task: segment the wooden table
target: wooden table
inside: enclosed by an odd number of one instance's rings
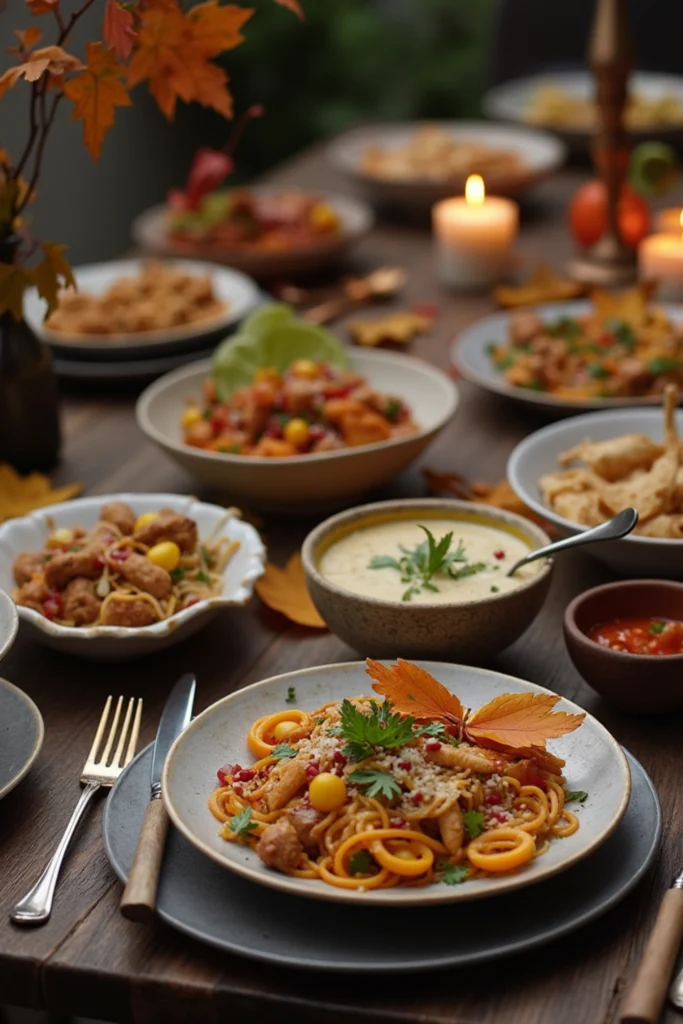
[[[26,690],[40,706],[46,725],[45,745],[34,771],[0,806],[0,1002],[120,1021],[207,1024],[217,1021],[307,1024],[361,1022],[440,1024],[605,1024],[615,1021],[619,1002],[643,947],[658,898],[681,865],[681,721],[674,717],[641,720],[612,711],[582,682],[569,661],[561,636],[561,617],[568,600],[584,589],[609,578],[599,564],[577,553],[560,561],[545,609],[522,639],[491,662],[491,666],[554,689],[594,712],[651,773],[664,807],[665,829],[663,850],[656,867],[624,903],[590,926],[549,947],[473,969],[391,979],[351,978],[273,969],[203,947],[160,924],[148,927],[131,925],[118,914],[119,885],[105,858],[100,835],[101,804],[90,814],[71,851],[59,886],[53,918],[43,929],[23,930],[9,924],[6,910],[32,883],[53,849],[78,796],[78,775],[106,693],[144,695],[143,744],[151,741],[168,688],[182,671],[195,670],[199,680],[197,711],[238,687],[278,672],[358,657],[335,637],[295,627],[254,601],[246,610],[225,613],[196,637],[165,653],[129,665],[97,664],[58,654],[19,639],[2,668],[3,674]],[[64,400],[65,456],[57,480],[82,480],[88,494],[130,491],[197,492],[198,486],[143,438],[134,423],[133,396],[99,396],[94,392]],[[490,310],[489,299],[444,295],[433,278],[430,238],[426,227],[380,224],[353,257],[358,270],[389,262],[405,264],[411,276],[403,304],[437,303],[440,313],[435,332],[414,344],[412,351],[446,369],[450,341],[456,332]],[[461,382],[461,405],[456,418],[427,455],[424,464],[494,481],[503,477],[508,454],[520,438],[541,425],[537,415],[512,407]],[[537,189],[533,207],[525,210],[522,248],[534,261],[542,256],[559,266],[570,250],[563,224],[566,201],[580,180],[579,172],[566,172]],[[341,186],[315,150],[274,173],[273,181],[329,188]],[[273,561],[282,562],[314,523],[301,520],[267,519],[263,529]],[[384,489],[382,496],[425,493],[417,467]],[[680,1019],[668,1009],[666,1022]]]

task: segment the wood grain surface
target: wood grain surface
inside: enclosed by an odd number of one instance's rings
[[[18,640],[0,672],[27,691],[41,708],[46,727],[45,745],[33,772],[0,806],[0,1002],[138,1024],[213,1024],[219,1022],[326,1024],[613,1024],[623,995],[633,977],[661,896],[683,863],[681,800],[681,717],[637,718],[612,710],[576,675],[564,647],[560,625],[566,604],[583,589],[612,578],[598,563],[577,552],[560,561],[546,605],[531,629],[489,665],[556,690],[592,711],[647,768],[661,796],[665,818],[664,846],[656,867],[623,903],[592,925],[546,948],[478,968],[393,979],[336,977],[272,969],[206,948],[158,923],[143,927],[124,920],[118,910],[121,888],[106,862],[101,840],[101,802],[95,804],[66,861],[50,923],[30,932],[10,925],[6,911],[34,880],[51,853],[77,798],[79,771],[107,692],[141,694],[145,700],[140,746],[152,740],[165,697],[180,673],[192,670],[198,676],[197,711],[237,688],[279,671],[358,657],[335,637],[293,626],[255,601],[246,610],[227,611],[195,637],[165,653],[129,665],[93,664]],[[133,420],[134,395],[84,389],[64,396],[65,457],[55,477],[61,482],[80,479],[89,495],[124,490],[189,492],[216,499],[145,441]],[[354,254],[351,269],[362,271],[384,263],[400,263],[409,270],[409,286],[397,306],[435,303],[440,311],[435,331],[411,346],[411,351],[446,369],[450,341],[459,330],[492,310],[488,298],[447,295],[435,285],[428,225],[381,222]],[[472,478],[499,480],[515,442],[544,423],[539,417],[461,383],[461,406],[454,422],[424,458],[423,465],[462,472]],[[567,199],[582,179],[581,172],[565,172],[536,189],[533,204],[524,207],[521,249],[529,264],[543,258],[560,266],[571,251],[564,224]],[[276,182],[332,189],[343,185],[326,166],[320,151],[311,151],[270,176]],[[272,560],[282,562],[315,522],[302,511],[300,519],[265,519],[263,530]],[[425,494],[419,466],[384,488],[378,497]],[[669,1007],[662,1018],[669,1024],[681,1018]]]

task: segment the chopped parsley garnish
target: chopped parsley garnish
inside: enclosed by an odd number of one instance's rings
[[[442,861],[437,864],[437,869],[440,873],[439,880],[444,883],[450,885],[460,884],[467,880],[469,873],[467,866],[463,864],[454,865],[447,861]]]
[[[542,382],[537,380],[534,380],[521,386],[529,390],[541,392],[546,390]]]
[[[581,337],[583,328],[580,323],[575,319],[568,317],[561,317],[555,321],[545,325],[546,332],[553,337],[557,337],[567,341],[576,341]]]
[[[208,550],[205,546],[201,546],[200,551],[201,557],[206,566],[209,567],[211,563],[211,558],[210,554]]]
[[[346,777],[352,785],[367,787],[365,792],[368,797],[384,796],[388,801],[402,794],[402,788],[393,775],[387,772],[375,769],[353,771]]]
[[[440,739],[448,739],[446,732],[445,726],[443,722],[433,721],[419,729],[420,735],[439,738]]]
[[[501,371],[504,371],[513,366],[516,360],[514,354],[505,354],[505,355],[494,357],[494,364],[496,368]]]
[[[178,567],[170,573],[171,577],[174,582],[179,582],[183,580],[186,574],[186,570],[182,567]]]
[[[453,532],[448,532],[438,542],[427,527],[420,525],[427,538],[412,549],[401,547],[402,555],[399,559],[386,555],[377,555],[372,557],[367,567],[374,569],[392,568],[400,573],[401,582],[409,585],[402,595],[402,601],[409,601],[422,590],[437,592],[439,588],[431,581],[437,572],[446,573],[450,578],[457,580],[482,571],[486,568],[486,563],[459,564],[467,562],[465,550],[461,540],[452,551]]]
[[[365,714],[348,699],[342,701],[340,729],[342,737],[347,741],[342,753],[354,761],[361,761],[371,756],[376,746],[390,749],[403,746],[414,738],[416,734],[413,729],[416,720],[410,716],[405,717],[398,713],[392,713],[390,703],[385,701],[380,705],[372,700],[370,714]]]
[[[574,801],[582,803],[585,802],[589,795],[586,791],[569,791],[565,793],[565,802],[572,802]]]
[[[395,422],[401,413],[403,408],[403,404],[399,399],[393,398],[389,398],[386,404],[384,412],[385,417],[391,422]]]
[[[313,723],[317,726],[321,726],[325,724],[325,719],[323,718],[316,718]]]
[[[666,625],[664,622],[654,622],[650,624],[649,631],[650,635],[658,635],[664,632]]]
[[[495,585],[491,585],[490,590],[491,593],[497,593],[501,590],[500,589],[499,587]]]
[[[226,453],[239,454],[241,451],[240,445],[235,444],[228,446],[218,446],[216,450],[222,453]]]
[[[288,703],[294,703],[296,700],[296,691],[294,686],[289,686],[287,690],[287,694],[286,701]]]
[[[297,751],[288,744],[284,743],[275,746],[270,755],[272,757],[279,759],[292,757],[296,755]]]
[[[251,832],[258,828],[258,824],[252,821],[252,808],[248,806],[228,821],[228,829],[235,835],[239,837],[246,837]]]
[[[375,863],[369,852],[365,850],[361,850],[353,853],[349,860],[349,872],[352,876],[360,874],[369,874],[371,866]]]
[[[210,578],[208,574],[202,570],[197,572],[196,577],[197,580],[203,583],[210,583]]]
[[[588,373],[591,378],[599,380],[608,378],[610,375],[610,371],[605,366],[598,362],[595,362],[588,365],[587,369]]]
[[[463,813],[463,822],[471,839],[476,838],[486,829],[484,812],[473,810]]]
[[[656,357],[647,362],[647,371],[654,376],[659,376],[681,370],[681,361],[670,357]]]
[[[637,340],[636,336],[631,326],[625,321],[613,318],[607,320],[603,325],[604,329],[609,333],[614,335],[616,341],[629,350],[635,347]]]

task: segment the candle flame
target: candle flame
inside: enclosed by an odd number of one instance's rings
[[[682,208],[679,218],[679,226],[680,224],[682,239],[683,237],[683,210]]]
[[[477,174],[468,176],[465,187],[465,194],[466,202],[471,206],[478,206],[484,204],[485,194],[485,185],[482,177]],[[682,220],[682,229],[683,227],[683,218]]]

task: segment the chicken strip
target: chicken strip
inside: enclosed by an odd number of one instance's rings
[[[124,578],[138,588],[150,594],[158,600],[165,598],[170,594],[173,584],[170,574],[164,569],[155,565],[144,556],[133,552],[124,561],[117,563],[117,568]]]
[[[269,785],[265,798],[270,812],[278,810],[286,805],[296,794],[300,790],[307,780],[307,762],[300,757],[296,757],[289,760],[271,774]]]

